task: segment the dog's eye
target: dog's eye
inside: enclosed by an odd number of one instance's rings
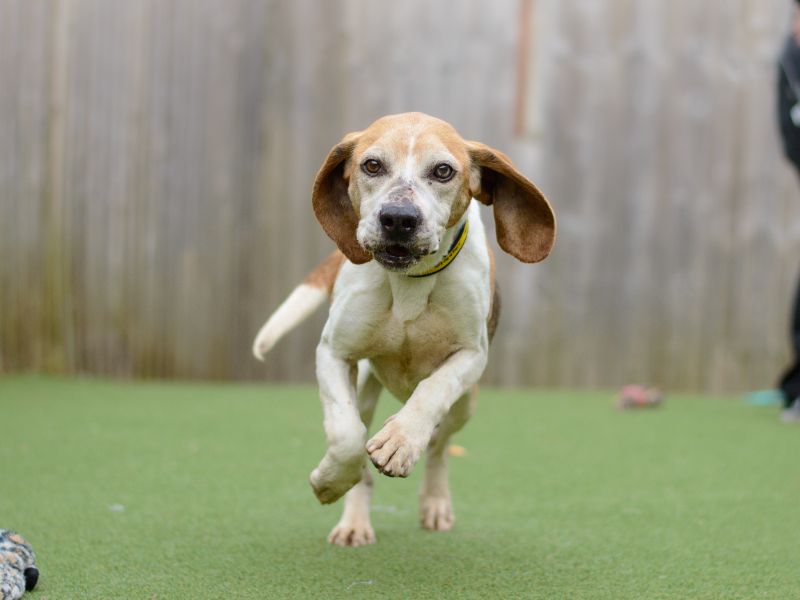
[[[374,176],[382,173],[383,167],[380,161],[373,159],[367,159],[362,165],[362,170],[369,175]]]
[[[438,180],[442,182],[448,181],[452,178],[456,171],[449,165],[445,163],[440,163],[434,167],[433,176]]]

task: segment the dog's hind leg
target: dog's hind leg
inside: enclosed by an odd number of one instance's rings
[[[343,513],[340,520],[328,536],[329,543],[341,546],[350,546],[355,547],[375,543],[376,539],[370,518],[370,506],[372,491],[373,479],[366,462],[366,455],[361,480],[345,494]],[[382,387],[380,383],[370,371],[368,361],[361,361],[359,365],[358,390],[357,399],[360,416],[365,426],[369,428]]]
[[[477,386],[474,386],[469,392],[461,397],[451,408],[435,432],[428,447],[424,477],[419,500],[419,517],[421,526],[427,530],[442,531],[451,529],[455,521],[448,480],[447,463],[447,449],[450,436],[460,430],[473,414],[477,399]]]

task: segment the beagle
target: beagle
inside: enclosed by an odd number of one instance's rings
[[[419,516],[422,528],[447,531],[455,524],[445,462],[449,437],[464,426],[474,409],[478,381],[486,366],[489,343],[497,323],[499,300],[494,283],[494,261],[475,200],[493,207],[499,247],[521,261],[534,264],[548,256],[556,237],[555,215],[543,194],[513,166],[505,155],[481,143],[465,141],[449,123],[418,112],[382,117],[364,130],[346,135],[330,152],[313,182],[312,203],[316,219],[338,248],[298,286],[260,329],[252,350],[260,361],[279,339],[330,298],[331,308],[316,351],[316,364],[328,449],[318,466],[311,472],[310,483],[318,500],[325,505],[345,496],[343,515],[327,539],[339,546],[359,546],[376,542],[369,515],[372,478],[365,459],[367,455],[380,472],[391,477],[407,477],[426,448],[425,478],[420,493]],[[372,438],[366,436],[381,391],[384,387],[403,404]]]

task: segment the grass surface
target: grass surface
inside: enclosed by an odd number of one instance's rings
[[[305,480],[325,449],[315,388],[66,381],[26,377],[0,379],[0,527],[16,528],[35,546],[43,578],[30,599],[383,598],[556,598],[783,599],[800,598],[800,427],[780,425],[775,408],[751,408],[732,398],[670,397],[662,409],[639,413],[614,412],[608,393],[482,390],[477,414],[455,441],[468,450],[466,457],[451,459],[451,477],[458,523],[451,533],[429,533],[416,526],[418,472],[406,481],[377,477],[373,518],[378,545],[348,550],[326,545],[325,536],[338,519],[341,504],[319,507]],[[385,395],[376,422],[399,405]]]

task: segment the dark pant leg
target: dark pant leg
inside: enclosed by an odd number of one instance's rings
[[[784,402],[787,407],[797,398],[800,397],[800,281],[795,297],[791,329],[792,359],[792,364],[783,376],[780,381],[779,387],[784,396]]]

